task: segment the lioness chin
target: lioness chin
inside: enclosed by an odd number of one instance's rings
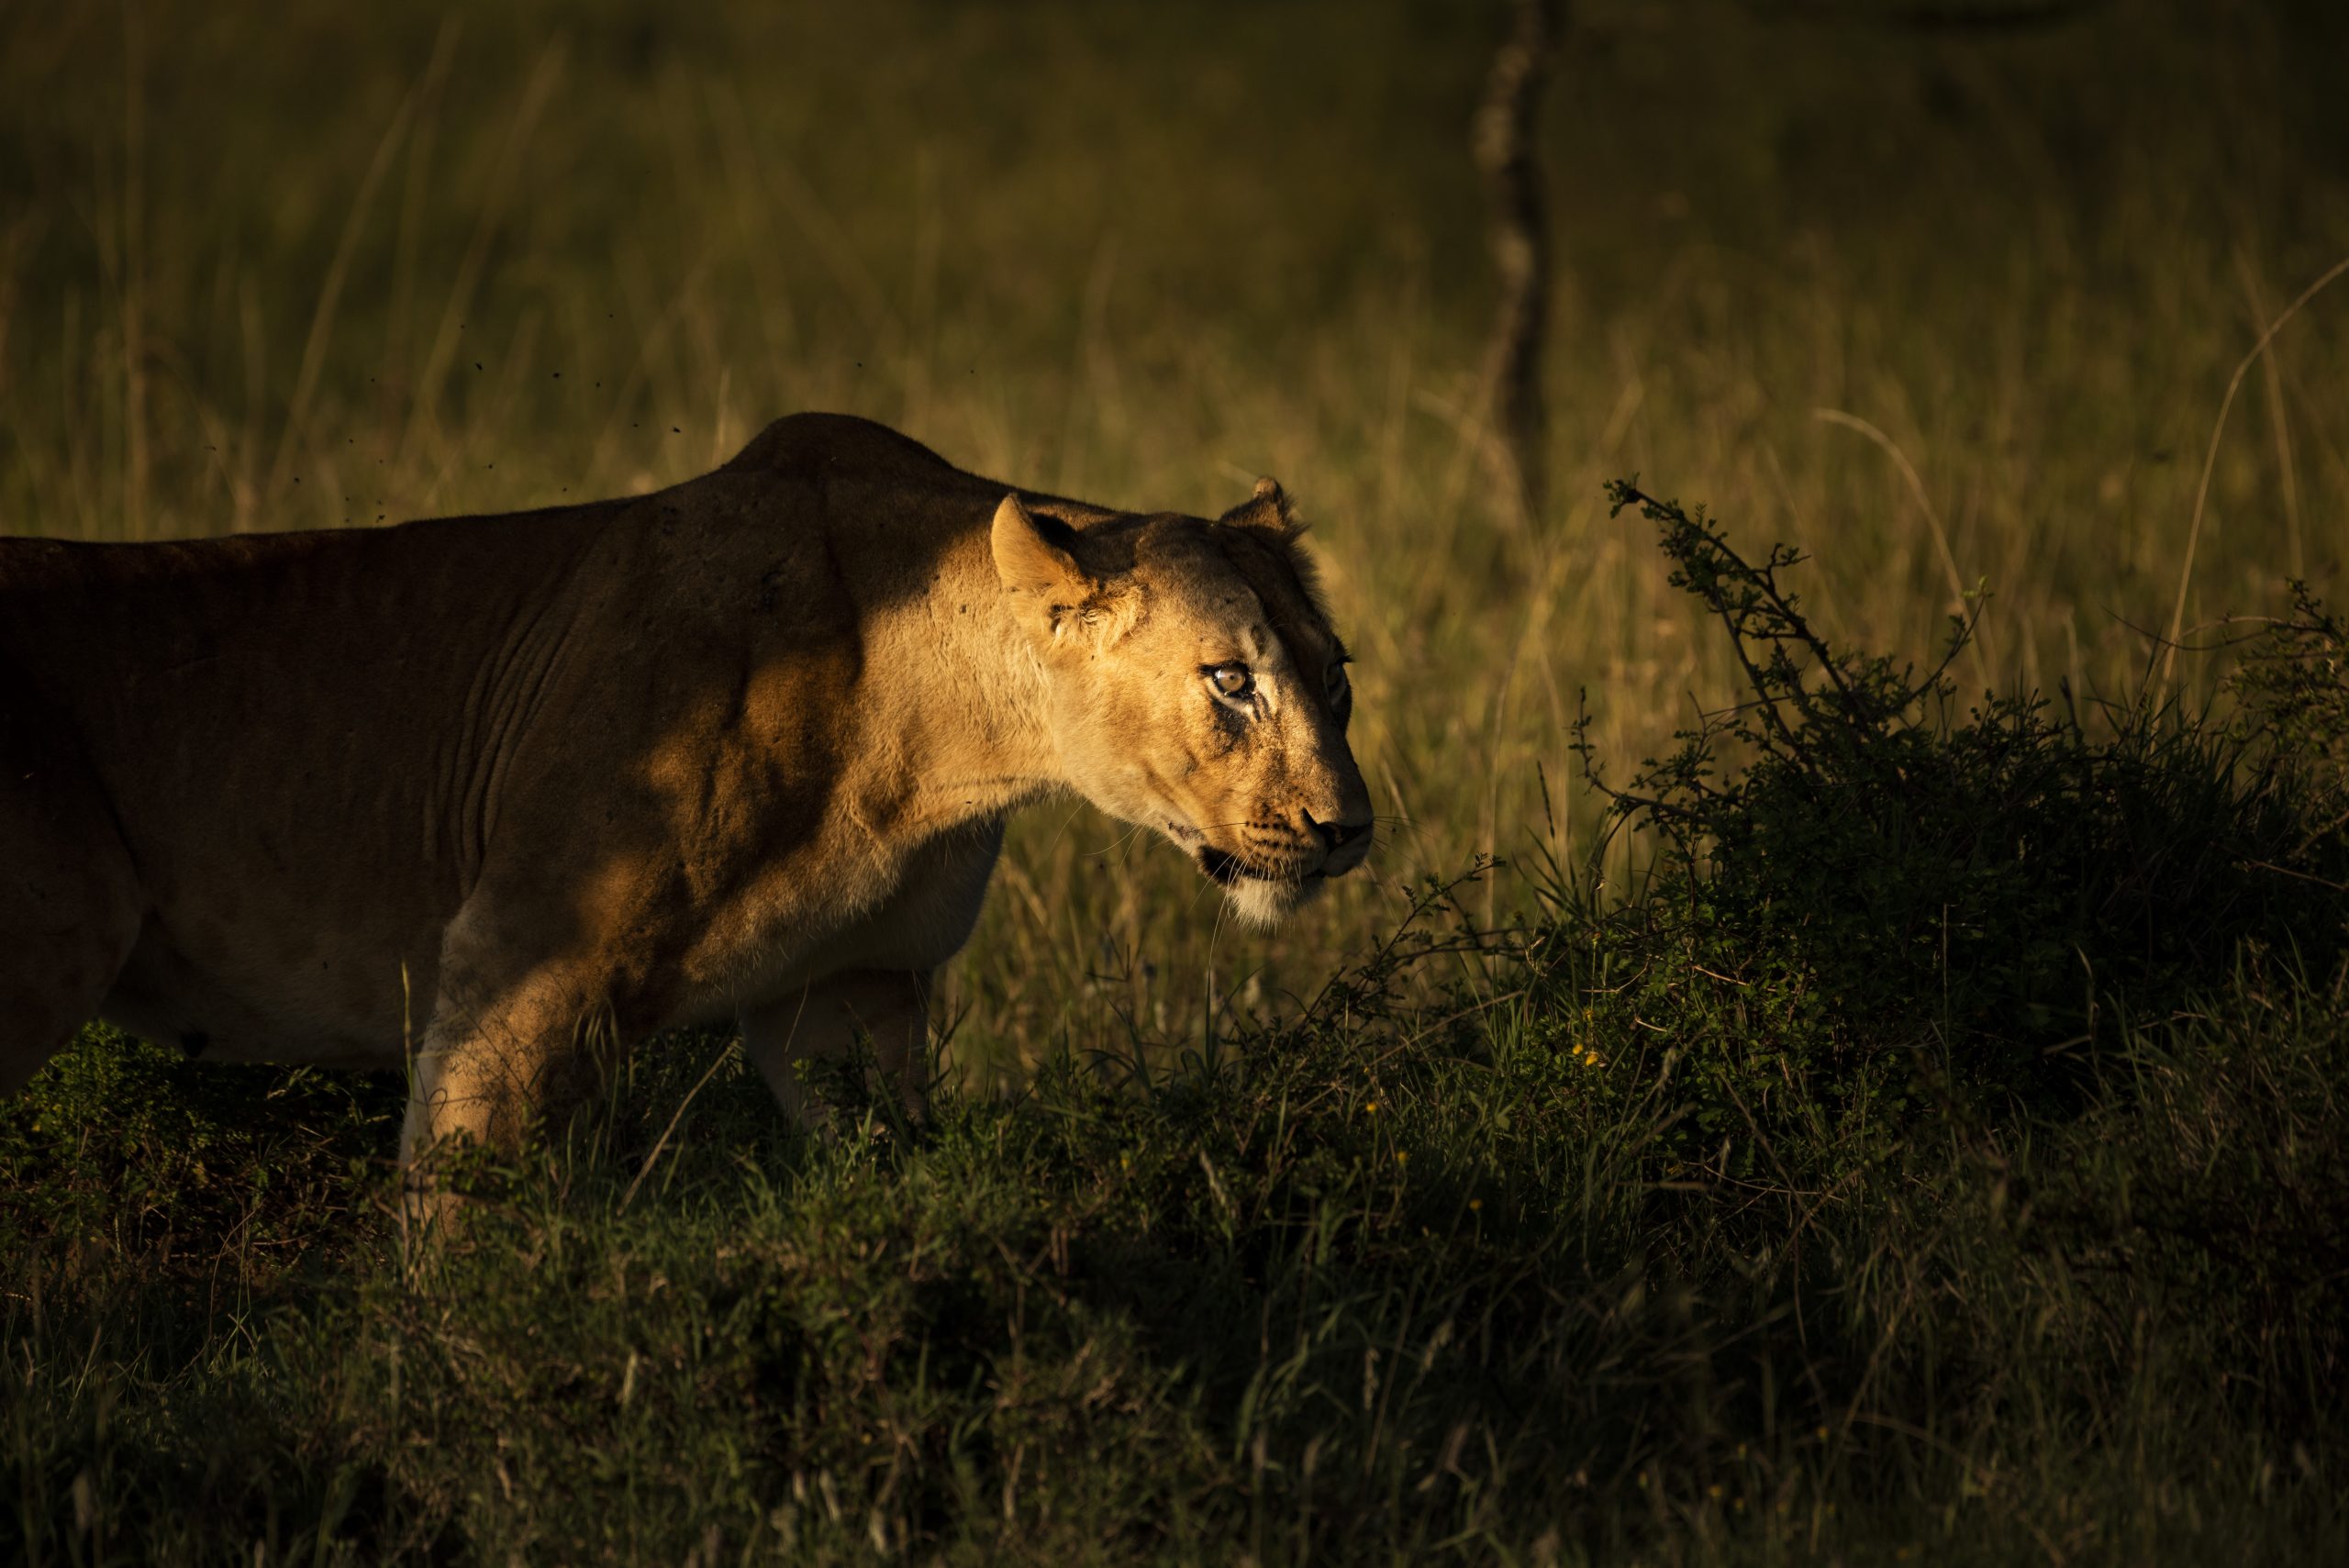
[[[745,1048],[791,1114],[801,1115],[794,1058],[843,1055],[863,1036],[916,1107],[931,975],[968,938],[1010,812],[1062,790],[1174,840],[1253,923],[1275,920],[1363,860],[1373,839],[1367,795],[1347,743],[1346,656],[1317,598],[1285,496],[1270,481],[1220,519],[1119,513],[978,479],[877,424],[806,414],[776,422],[718,472],[645,496],[508,516],[169,544],[94,545],[0,538],[0,1090],[17,1090],[94,1014],[209,1059],[413,1067],[404,1158],[453,1137],[508,1144],[599,1040],[624,1045],[677,1025],[738,1020]]]

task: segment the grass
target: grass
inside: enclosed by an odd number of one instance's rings
[[[2319,762],[2340,754],[2321,650],[2286,579],[2340,599],[2349,316],[2320,294],[2254,359],[2213,437],[2237,364],[2349,234],[2349,141],[2308,65],[2349,43],[2326,6],[2110,8],[2044,33],[1925,35],[1742,6],[1579,7],[1550,127],[1564,273],[1553,376],[1554,513],[1522,532],[1484,494],[1475,370],[1485,272],[1464,132],[1490,29],[1474,7],[944,8],[907,3],[838,14],[599,3],[464,14],[288,7],[265,37],[194,6],[0,13],[0,527],[128,539],[493,509],[654,485],[707,468],[776,413],[834,406],[896,422],[969,467],[1116,502],[1218,510],[1270,471],[1309,511],[1359,672],[1356,742],[1391,832],[1375,873],[1271,938],[1230,929],[1187,868],[1084,811],[1024,821],[952,995],[955,1078],[932,1136],[792,1140],[718,1040],[648,1052],[615,1104],[516,1171],[479,1239],[411,1273],[384,1211],[396,1084],[203,1069],[95,1030],[0,1119],[1,1409],[15,1544],[35,1561],[950,1557],[1731,1562],[2309,1559],[2337,1544],[2343,1019]],[[1581,785],[1578,741],[1620,788],[1669,804],[1675,737],[1746,688],[1737,653],[1603,481],[1708,500],[1741,550],[1792,540],[1805,625],[1829,646],[1933,659],[1953,613],[1974,628],[1940,697],[1900,704],[1821,772],[1721,735],[1711,818],[1681,840]],[[2301,628],[2227,687],[2239,651],[2188,656],[2153,690],[2174,613],[2197,646],[2241,638],[2231,613]],[[1736,850],[1743,828],[1876,878],[1866,909]],[[1908,748],[1948,771],[1909,811],[1849,811]],[[1854,934],[1924,932],[1920,888],[1965,906],[1954,941],[1852,947]],[[2067,843],[2064,890],[2001,824],[2009,800]],[[2091,980],[2025,927],[2102,940]],[[2076,892],[2157,911],[2135,946]],[[2064,1071],[2004,1095],[2008,1066]]]
[[[791,1140],[726,1041],[685,1041],[646,1059],[613,1106],[512,1173],[460,1247],[405,1268],[384,1207],[395,1086],[282,1083],[265,1139],[239,1134],[211,1074],[125,1040],[90,1040],[6,1128],[13,1159],[47,1175],[9,1186],[7,1246],[28,1266],[6,1309],[14,1528],[34,1561],[808,1560],[1334,1561],[2100,1561],[2307,1560],[2349,1542],[2338,1486],[2344,1029],[2342,985],[2246,968],[2178,1023],[2110,1028],[2098,1058],[2106,1094],[2076,1118],[1976,1121],[1915,1113],[1886,1147],[1803,1146],[1804,1101],[1764,1109],[1768,1162],[1675,1152],[1681,1112],[1637,1026],[1597,1020],[1559,1049],[1580,972],[1537,949],[1520,959],[1543,1003],[1431,1016],[1398,1000],[1387,965],[1353,973],[1306,1019],[1168,1064],[1112,1054],[1048,1062],[1016,1097],[949,1095],[933,1134],[912,1148],[851,1109],[837,1142]],[[214,1161],[126,1200],[121,1175],[154,1162],[153,1116]]]

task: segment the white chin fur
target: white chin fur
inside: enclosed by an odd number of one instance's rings
[[[1229,905],[1242,924],[1259,930],[1273,929],[1319,893],[1322,884],[1318,880],[1292,883],[1242,876],[1225,889]]]

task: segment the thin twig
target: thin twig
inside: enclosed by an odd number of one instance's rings
[[[2349,256],[2343,256],[2306,288],[2267,328],[2235,368],[2230,379],[2210,439],[2198,487],[2177,596],[2165,641],[2168,646],[2163,661],[2158,684],[2165,688],[2171,680],[2217,452],[2231,407],[2249,370],[2257,363],[2277,334],[2315,295],[2349,271]]]
[[[681,1104],[662,1133],[620,1201],[617,1212],[624,1213],[648,1175],[693,1101],[728,1059],[732,1048],[720,1051]]]

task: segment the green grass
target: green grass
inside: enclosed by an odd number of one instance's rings
[[[0,1117],[0,1555],[44,1561],[945,1559],[1785,1562],[2315,1560],[2340,1552],[2343,1072],[2336,634],[2182,659],[2173,688],[2146,685],[2176,607],[2201,646],[2296,614],[2288,577],[2342,601],[2349,301],[2320,294],[2221,399],[2244,353],[2349,235],[2349,138],[2315,62],[2349,49],[2332,6],[2110,6],[2048,32],[1920,35],[1759,6],[1579,6],[1548,129],[1562,251],[1550,517],[1521,533],[1485,495],[1475,369],[1486,274],[1464,136],[1493,19],[1471,6],[663,7],[607,0],[484,11],[284,6],[265,29],[191,4],[0,12],[0,528],[129,539],[495,509],[651,486],[706,469],[775,414],[827,406],[885,418],[971,468],[1111,502],[1219,511],[1269,471],[1305,505],[1359,669],[1356,743],[1390,831],[1370,874],[1272,937],[1231,929],[1186,865],[1084,810],[1020,823],[977,939],[950,977],[951,1069],[935,1130],[795,1140],[717,1039],[647,1052],[617,1099],[508,1173],[463,1247],[407,1270],[388,1210],[396,1084],[201,1067],[95,1030]],[[1748,688],[1729,639],[1602,483],[1622,474],[1712,506],[1741,551],[1792,541],[1806,625],[1834,648],[1932,660],[1953,612],[1976,620],[1945,694],[1902,701],[1847,747],[1717,734],[1720,795],[1690,794],[1675,736]],[[1577,741],[1634,795],[1701,813],[1683,836],[1583,786]]]
[[[1599,1067],[1558,1050],[1532,1012],[1486,1007],[1474,1025],[1353,1009],[1155,1070],[1119,1058],[1049,1064],[1016,1099],[949,1096],[933,1136],[910,1151],[855,1122],[832,1147],[784,1138],[757,1081],[729,1056],[656,1158],[657,1140],[720,1041],[682,1047],[638,1077],[609,1117],[514,1174],[455,1250],[405,1271],[382,1205],[389,1118],[306,1100],[273,1144],[126,1210],[107,1172],[152,1150],[83,1063],[132,1053],[174,1116],[237,1142],[178,1098],[194,1071],[117,1041],[90,1041],[35,1115],[11,1108],[10,1145],[89,1180],[73,1219],[7,1211],[9,1252],[28,1265],[6,1310],[10,1523],[37,1561],[870,1559],[1133,1561],[2307,1561],[2349,1545],[2338,1464],[2345,1014],[2338,984],[2298,988],[2247,975],[2182,1028],[2113,1031],[2105,1065],[2121,1093],[2075,1124],[1965,1131],[1930,1121],[1855,1170],[1664,1162],[1669,1100],[1624,1083],[1641,1042],[1598,1032]],[[274,1193],[278,1168],[329,1170],[347,1155],[355,1174],[295,1196]]]

